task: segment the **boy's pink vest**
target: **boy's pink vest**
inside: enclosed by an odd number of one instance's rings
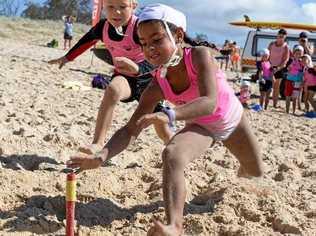
[[[108,34],[109,24],[106,20],[105,25],[103,31],[103,41],[105,45],[105,46],[110,52],[113,58],[116,57],[125,57],[137,63],[144,61],[144,56],[140,46],[134,42],[133,36],[134,34],[134,29],[137,22],[137,17],[133,15],[129,21],[128,26],[123,39],[122,41],[114,41],[110,39]]]

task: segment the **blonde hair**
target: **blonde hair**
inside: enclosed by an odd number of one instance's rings
[[[308,62],[308,67],[313,67],[313,64],[311,56],[307,54],[305,54],[301,57],[303,58],[307,58]]]

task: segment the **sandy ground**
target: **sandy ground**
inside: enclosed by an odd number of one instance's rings
[[[94,66],[89,68],[92,55],[88,52],[61,70],[49,65],[45,61],[61,56],[65,51],[42,46],[55,37],[62,42],[62,23],[41,22],[0,18],[0,231],[0,235],[65,235],[65,175],[60,172],[69,156],[75,152],[79,146],[91,142],[98,108],[104,91],[92,89],[87,91],[67,89],[63,84],[68,81],[77,81],[89,87],[92,75],[97,72],[105,73],[108,69],[103,63],[95,59]],[[316,121],[284,114],[283,108],[275,109],[270,108],[267,112],[257,113],[247,110],[246,114],[259,141],[266,170],[264,177],[257,180],[250,180],[236,177],[238,162],[221,144],[217,144],[206,152],[204,156],[189,165],[185,172],[187,183],[188,193],[185,211],[185,235],[219,235],[223,236],[264,235],[316,235]],[[154,133],[153,128],[145,130],[135,144],[114,159],[111,166],[103,167],[94,171],[86,172],[78,176],[78,199],[76,211],[77,227],[79,235],[145,235],[153,216],[163,220],[164,215],[161,188],[161,160],[160,156],[163,146]],[[108,136],[127,122],[137,103],[125,104],[120,103],[115,112],[115,119]],[[77,38],[88,28],[84,26],[76,26]],[[236,75],[229,73],[228,78],[232,81]]]

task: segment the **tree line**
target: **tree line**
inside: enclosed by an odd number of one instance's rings
[[[43,3],[39,4],[34,1],[28,0],[0,0],[0,15],[9,16],[20,16],[32,19],[48,20],[60,20],[65,15],[70,15],[75,17],[76,21],[82,23],[87,24],[91,24],[92,0],[47,0]],[[199,44],[205,46],[214,48],[216,46],[209,42],[206,34],[202,33],[197,33],[195,39]],[[138,11],[138,14],[141,9],[141,7]]]
[[[0,15],[9,16],[20,16],[33,19],[40,19],[59,20],[65,15],[70,15],[75,17],[77,22],[83,23],[90,24],[91,20],[91,10],[92,12],[91,0],[46,0],[43,4],[39,4],[33,1],[27,0],[0,0]]]

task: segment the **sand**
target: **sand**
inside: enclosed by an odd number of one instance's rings
[[[65,162],[80,146],[91,142],[98,108],[104,91],[95,89],[84,90],[66,88],[63,83],[76,80],[85,86],[89,86],[93,73],[105,73],[110,69],[103,63],[94,58],[94,66],[90,67],[92,55],[89,51],[61,70],[54,66],[48,65],[46,61],[64,55],[62,48],[62,22],[55,22],[0,18],[0,199],[0,235],[65,235],[65,174],[60,172],[65,166]],[[284,114],[284,100],[281,108],[275,109],[270,107],[267,112],[258,113],[247,110],[246,114],[259,141],[266,170],[263,179],[251,179],[237,178],[236,173],[239,165],[235,158],[220,144],[208,149],[204,156],[190,164],[186,169],[185,173],[188,192],[184,221],[186,235],[219,235],[223,236],[262,235],[316,235],[316,120]],[[78,199],[76,211],[77,229],[79,235],[145,235],[150,226],[152,216],[164,220],[161,185],[161,152],[164,146],[157,138],[152,128],[148,128],[141,135],[136,143],[115,158],[110,166],[83,173],[78,176]],[[120,103],[115,112],[115,118],[109,133],[108,138],[119,128],[125,124],[136,107],[136,103],[125,104]],[[60,40],[60,48],[55,49],[44,47],[53,38]],[[76,40],[89,27],[76,25]],[[233,82],[236,74],[227,73],[228,78]],[[239,87],[232,82],[232,86]]]

